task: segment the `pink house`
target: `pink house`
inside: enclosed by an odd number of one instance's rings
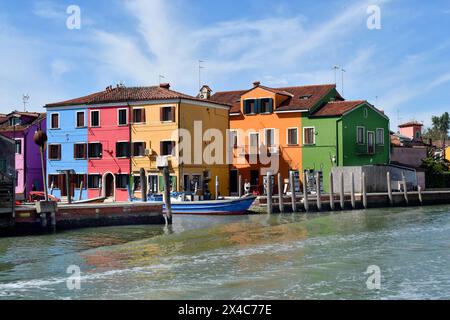
[[[422,142],[422,132],[423,124],[415,121],[414,121],[399,125],[400,134],[411,139],[412,139],[413,142]]]
[[[31,191],[43,191],[42,167],[39,148],[34,142],[34,133],[38,130],[46,131],[46,113],[22,112],[15,111],[5,116],[0,124],[0,134],[16,141],[15,150],[16,187],[16,199],[21,200],[26,199]]]

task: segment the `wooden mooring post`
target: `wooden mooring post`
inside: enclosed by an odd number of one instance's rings
[[[291,198],[292,210],[294,213],[297,212],[296,194],[295,189],[295,180],[294,173],[292,170],[289,175],[289,182],[291,194]]]
[[[280,213],[283,213],[284,211],[283,194],[282,177],[280,172],[278,175],[278,179],[277,184],[278,182],[278,187],[279,207]]]
[[[141,168],[140,171],[140,178],[141,194],[141,198],[143,202],[147,202],[147,188],[146,173],[144,168]]]
[[[361,189],[362,188],[363,206],[366,210],[368,207],[367,195],[366,184],[366,176],[364,171],[362,174],[362,179],[361,183],[362,183]]]
[[[308,187],[307,189],[308,181],[308,177],[306,172],[304,172],[303,177],[303,196],[304,208],[307,213],[309,210],[308,192]]]
[[[238,194],[239,198],[241,198],[243,194],[243,188],[242,179],[242,175],[239,175],[238,180]]]
[[[266,177],[267,177],[266,185],[267,203],[267,212],[268,214],[272,214],[273,212],[273,202],[272,195],[273,197],[272,190],[272,176],[270,172],[268,172]]]
[[[333,175],[330,171],[330,178],[329,176],[330,186],[330,207],[333,212],[335,210],[334,193],[334,187],[333,183],[334,183]]]
[[[355,191],[354,175],[353,171],[351,174],[351,204],[353,209],[356,209]]]
[[[345,208],[345,197],[344,180],[344,173],[342,170],[341,174],[340,185],[340,204],[341,210],[344,210]]]
[[[79,194],[78,201],[81,201],[82,200],[83,186],[83,181],[81,181],[80,184],[79,190]]]
[[[168,224],[172,224],[172,215],[171,198],[170,196],[171,190],[170,175],[169,168],[164,166],[163,170],[163,174],[164,192],[164,200],[166,208],[166,212],[167,222]]]
[[[394,203],[393,199],[392,186],[391,181],[391,177],[390,172],[387,172],[387,185],[388,195],[391,207]]]
[[[320,174],[318,171],[316,174],[316,186],[317,204],[317,210],[320,211],[322,210],[322,206],[321,191],[321,185]]]
[[[220,197],[220,191],[219,178],[220,177],[216,176],[215,181],[216,198],[217,201]]]
[[[418,195],[419,201],[422,206],[423,203],[422,190],[421,186],[418,186]]]
[[[402,172],[402,180],[404,195],[405,201],[407,206],[408,205],[409,205],[408,193],[407,186],[406,177],[404,172]]]

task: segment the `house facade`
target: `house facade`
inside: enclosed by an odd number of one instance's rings
[[[39,147],[34,142],[34,133],[38,130],[46,131],[46,115],[42,113],[26,112],[21,112],[15,111],[3,117],[3,121],[0,125],[0,134],[11,139],[15,140],[15,163],[16,185],[15,190],[17,199],[22,200],[26,199],[31,191],[43,191],[42,171],[42,167]]]

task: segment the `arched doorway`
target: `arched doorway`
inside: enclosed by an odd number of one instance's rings
[[[115,178],[113,174],[111,173],[106,173],[103,177],[103,185],[104,189],[103,194],[106,198],[114,198],[115,196]]]

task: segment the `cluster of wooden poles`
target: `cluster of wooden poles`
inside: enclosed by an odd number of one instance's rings
[[[340,189],[337,195],[334,189],[334,175],[330,172],[329,179],[330,193],[327,195],[321,193],[321,178],[320,173],[316,173],[315,177],[316,183],[316,207],[318,211],[323,211],[323,197],[329,197],[329,206],[332,211],[337,210],[336,200],[336,196],[339,195],[339,205],[341,210],[346,208],[345,204],[344,173],[340,172]],[[314,201],[309,194],[308,185],[308,175],[305,171],[303,174],[303,189],[300,195],[303,199],[302,206],[298,206],[294,172],[290,172],[289,183],[291,198],[290,204],[293,212],[310,211]],[[273,192],[272,174],[268,172],[266,184],[267,213],[272,214],[274,209],[273,200],[274,196]],[[361,197],[362,207],[366,209],[369,207],[368,200],[368,195],[366,185],[366,174],[363,172],[361,176]],[[278,173],[278,195],[274,195],[278,198],[279,211],[284,213],[287,208],[285,207],[284,196],[282,188],[282,176]],[[354,173],[351,171],[350,195],[351,209],[357,209],[355,186],[355,180]],[[392,189],[391,178],[390,171],[387,174],[387,186],[390,205],[394,206],[394,197]],[[405,174],[402,171],[402,182],[403,196],[407,206],[409,203],[409,199]],[[418,195],[420,203],[422,203],[422,191],[419,185],[418,190]]]

